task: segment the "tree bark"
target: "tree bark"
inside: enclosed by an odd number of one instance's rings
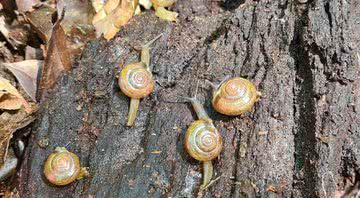
[[[161,21],[155,17],[153,11],[134,17],[110,43],[99,39],[88,44],[80,60],[71,73],[62,77],[54,90],[50,91],[42,102],[42,108],[39,119],[35,123],[20,171],[18,190],[23,197],[196,197],[201,183],[201,163],[188,156],[183,147],[184,134],[188,126],[196,117],[190,105],[178,102],[177,96],[188,96],[194,93],[196,81],[200,80],[199,98],[205,103],[205,107],[224,139],[224,148],[219,158],[213,162],[215,175],[221,177],[203,193],[205,197],[334,197],[337,192],[345,190],[346,180],[354,180],[360,165],[360,146],[359,119],[360,97],[359,86],[360,3],[355,0],[324,1],[318,0],[311,1],[301,0],[258,1],[244,0],[220,2],[203,0],[177,1],[174,10],[180,13],[178,23],[172,23]],[[165,34],[153,46],[151,52],[154,77],[157,83],[154,94],[142,100],[134,128],[125,127],[130,100],[120,92],[116,77],[123,66],[139,60],[139,52],[134,49],[161,33]],[[211,91],[204,83],[205,79],[218,83],[227,75],[244,77],[252,80],[264,96],[251,112],[237,117],[224,116],[215,112],[210,104]],[[80,157],[83,165],[89,167],[91,176],[64,187],[52,187],[43,176],[43,162],[56,146],[65,146]],[[38,145],[48,139],[50,144],[43,149]]]

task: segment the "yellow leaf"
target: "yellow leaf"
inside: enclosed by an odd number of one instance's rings
[[[29,113],[30,111],[31,113],[31,108],[27,101],[26,101],[16,89],[16,88],[11,85],[9,81],[5,79],[0,77],[0,109],[9,110],[17,110],[24,106],[25,111]]]
[[[161,19],[169,21],[176,21],[176,19],[178,15],[178,13],[167,10],[163,7],[159,7],[155,8],[156,10],[155,15]]]
[[[177,0],[151,0],[152,3],[157,7],[168,7],[175,3]]]
[[[109,0],[104,6],[94,17],[92,22],[95,27],[98,36],[104,33],[104,37],[108,40],[114,37],[116,33],[120,30],[121,26],[127,24],[129,20],[133,17],[136,8],[138,4],[138,0]]]
[[[149,9],[152,7],[152,4],[150,0],[139,0],[139,4],[144,7],[144,8],[148,10]]]

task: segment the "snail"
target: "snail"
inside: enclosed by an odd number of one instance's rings
[[[209,81],[207,81],[213,88],[212,107],[213,105],[214,109],[220,113],[231,116],[235,116],[250,111],[254,105],[261,97],[261,92],[257,91],[255,86],[249,80],[238,77],[234,77],[236,78],[226,79],[218,85],[213,84]]]
[[[124,67],[121,72],[119,78],[118,83],[122,92],[127,96],[131,98],[129,111],[128,115],[128,119],[127,126],[132,126],[135,120],[141,98],[148,96],[154,89],[154,82],[150,67],[150,45],[155,41],[163,35],[161,34],[146,44],[142,47],[141,56],[141,61],[139,62],[130,64]]]
[[[207,114],[203,106],[196,98],[196,93],[193,98],[181,97],[190,101],[197,115],[198,119],[192,123],[190,125],[186,132],[185,137],[184,145],[186,150],[190,156],[199,161],[203,161],[203,182],[199,190],[204,190],[210,183],[213,173],[212,160],[219,156],[223,146],[222,138],[220,134],[213,124],[213,122]]]
[[[54,152],[49,155],[45,163],[44,168],[44,174],[49,182],[55,185],[61,186],[66,185],[76,180],[82,179],[84,177],[89,175],[88,171],[84,167],[80,167],[80,161],[77,155],[67,150],[63,147],[57,147]]]

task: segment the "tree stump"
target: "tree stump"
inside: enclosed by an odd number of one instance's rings
[[[152,10],[132,19],[110,43],[100,39],[89,43],[71,73],[62,77],[54,89],[48,92],[43,100],[40,116],[32,128],[32,133],[19,174],[19,184],[17,188],[21,197],[194,197],[331,197],[343,190],[347,180],[352,180],[359,171],[360,157],[359,109],[360,105],[359,79],[360,9],[359,1],[315,1],[297,0],[261,1],[241,0],[220,2],[216,1],[195,0],[191,1],[178,1],[173,10],[180,13],[178,23],[163,22],[156,18]],[[186,153],[183,146],[184,135],[188,126],[196,117],[191,106],[180,101],[176,96],[188,96],[194,93],[195,85],[199,79],[200,83],[199,97],[224,139],[224,148],[219,158],[214,161],[214,178],[221,177],[201,195],[198,194],[202,173],[201,164]],[[141,101],[138,116],[132,129],[125,126],[130,100],[120,92],[116,77],[123,66],[139,60],[138,46],[150,40],[160,33],[164,34],[153,46],[151,52],[153,72],[156,83],[155,92]],[[254,82],[263,95],[251,112],[237,117],[223,116],[214,111],[210,104],[211,90],[204,83],[205,79],[218,83],[227,75],[244,77]],[[43,176],[43,163],[56,146],[63,146],[80,156],[83,165],[89,167],[90,177],[63,187],[56,187],[49,184]],[[48,139],[49,145],[44,148],[39,144]]]

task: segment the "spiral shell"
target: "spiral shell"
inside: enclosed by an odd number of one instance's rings
[[[194,158],[199,161],[209,161],[217,157],[220,153],[222,149],[222,138],[215,127],[211,124],[206,121],[202,120],[197,120],[191,124],[186,133],[185,138],[185,147],[188,153]]]
[[[49,182],[50,182],[55,185],[66,185],[74,181],[79,175],[81,171],[80,162],[79,158],[73,153],[72,153],[68,151],[64,148],[63,147],[59,147],[55,149],[55,151],[51,154],[50,154],[45,163],[44,169],[44,173]]]
[[[162,7],[168,7],[175,3],[177,0],[151,0],[151,1],[155,6]]]
[[[151,93],[153,91],[154,87],[154,82],[152,78],[152,74],[148,71],[143,63],[139,62],[139,63],[130,64],[125,67],[124,68],[121,72],[120,75],[119,82],[118,82],[121,90],[124,94],[131,98],[138,99],[145,97]]]
[[[243,78],[237,77],[238,78],[233,78],[227,81],[220,86],[218,90],[215,91],[213,95],[212,104],[215,110],[223,114],[233,116],[242,114],[242,113],[250,111],[254,104],[254,103],[258,101],[260,96],[260,92],[258,92],[253,84],[249,81]]]

